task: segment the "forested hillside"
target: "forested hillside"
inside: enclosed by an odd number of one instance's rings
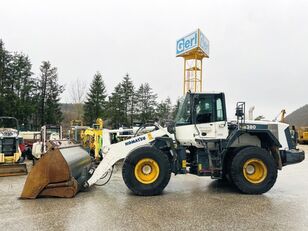
[[[298,127],[301,126],[308,126],[308,104],[306,104],[306,105],[298,109],[291,113],[287,116],[286,117],[286,122],[290,124],[290,125],[294,125]]]

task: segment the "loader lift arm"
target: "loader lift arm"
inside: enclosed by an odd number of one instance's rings
[[[158,125],[157,126],[158,130],[142,135],[123,141],[111,145],[108,129],[103,129],[103,159],[98,166],[94,169],[89,170],[90,178],[84,183],[83,188],[87,188],[93,185],[116,163],[121,160],[125,159],[129,154],[131,152],[135,149],[145,145],[148,145],[156,139],[154,138],[162,137],[167,135],[168,137],[168,132]]]

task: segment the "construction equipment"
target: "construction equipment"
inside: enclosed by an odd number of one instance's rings
[[[102,156],[101,153],[102,142],[102,138],[103,120],[100,118],[98,118],[92,128],[88,128],[80,134],[82,142],[83,147],[87,149],[91,156],[97,160],[100,160]]]
[[[82,134],[83,134],[85,130],[89,128],[89,126],[84,126],[82,120],[71,120],[70,123],[70,128],[68,132],[69,140],[76,144],[78,144],[82,143]]]
[[[69,137],[70,141],[71,141],[76,144],[79,144],[83,142],[83,135],[86,130],[90,128],[88,126],[84,126],[74,125],[75,126],[71,126],[69,132]]]
[[[165,128],[156,123],[152,124],[155,130],[117,143],[112,143],[112,133],[107,129],[103,129],[102,161],[96,166],[89,166],[88,157],[82,154],[76,163],[80,163],[79,173],[88,170],[87,174],[79,174],[75,191],[87,189],[111,172],[115,163],[123,159],[122,177],[125,183],[132,192],[138,195],[147,196],[160,194],[167,185],[172,174],[184,174],[188,173],[200,176],[209,176],[214,179],[226,179],[243,193],[252,194],[259,194],[264,193],[271,189],[276,180],[278,170],[287,165],[301,162],[304,158],[304,152],[295,148],[290,137],[289,125],[283,123],[268,121],[250,121],[245,119],[245,103],[241,102],[237,104],[236,111],[237,121],[227,121],[227,114],[225,104],[225,97],[223,93],[192,93],[188,92],[181,102],[175,121]],[[34,198],[41,195],[46,195],[42,189],[46,188],[46,182],[52,182],[47,178],[44,184],[34,183],[38,181],[31,179],[32,171],[26,182],[21,198]],[[48,177],[53,177],[54,168],[58,168],[50,161],[41,161],[32,170],[36,172],[35,176],[40,175],[40,171],[35,168],[48,169],[53,173]],[[51,159],[55,152],[63,156],[62,161],[66,161],[66,174],[71,168],[62,149],[58,149],[44,155]],[[74,150],[67,147],[66,152],[73,154]],[[56,196],[62,196],[59,192]],[[56,185],[55,179],[52,183]]]
[[[301,127],[297,130],[298,134],[298,143],[303,144],[307,144],[308,142],[308,127]]]
[[[22,154],[19,146],[23,141],[21,136],[19,136],[19,130],[18,132],[19,127],[18,120],[13,117],[0,117],[0,176],[4,176],[23,175],[27,174],[27,168],[25,163],[19,163]]]
[[[39,134],[40,140],[34,143],[33,142],[32,151],[32,156],[36,159],[40,159],[42,155],[46,153],[53,145],[60,145],[61,143],[61,148],[65,146],[70,145],[70,141],[66,139],[63,139],[62,132],[62,126],[60,125],[45,125],[41,127],[40,136]]]

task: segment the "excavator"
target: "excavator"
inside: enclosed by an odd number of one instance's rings
[[[92,128],[89,127],[82,131],[80,134],[82,146],[86,149],[87,149],[91,156],[97,160],[99,160],[101,157],[102,136],[103,126],[103,121],[101,118],[97,118],[95,124],[93,124]]]
[[[226,103],[224,93],[194,93],[188,92],[181,100],[178,112],[174,121],[170,121],[166,128],[157,123],[143,125],[140,130],[150,127],[154,128],[144,133],[137,134],[133,137],[116,143],[112,142],[112,130],[102,129],[102,158],[99,164],[94,164],[89,154],[81,146],[53,147],[39,160],[28,175],[20,198],[31,199],[48,196],[69,198],[74,196],[78,193],[96,185],[98,181],[104,179],[108,182],[112,174],[114,165],[119,161],[123,160],[122,177],[126,185],[134,194],[142,196],[160,195],[168,183],[172,174],[191,174],[201,177],[210,177],[214,179],[225,179],[237,188],[239,192],[246,194],[259,194],[266,193],[274,186],[278,173],[285,166],[298,163],[304,160],[305,156],[304,151],[297,149],[291,139],[289,125],[275,121],[253,121],[245,119],[245,102],[238,102],[235,109],[236,121],[227,119]]]

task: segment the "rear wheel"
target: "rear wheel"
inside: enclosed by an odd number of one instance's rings
[[[171,169],[169,160],[166,154],[159,150],[153,147],[148,146],[144,146],[135,150],[125,159],[122,170],[122,176],[125,183],[129,189],[137,195],[148,196],[156,195],[160,194],[167,185],[170,179],[171,173]]]
[[[277,175],[277,167],[273,157],[265,150],[257,147],[248,147],[239,151],[235,156],[232,161],[230,171],[230,175],[235,186],[242,192],[248,194],[261,194],[266,192],[270,190],[276,181]]]

